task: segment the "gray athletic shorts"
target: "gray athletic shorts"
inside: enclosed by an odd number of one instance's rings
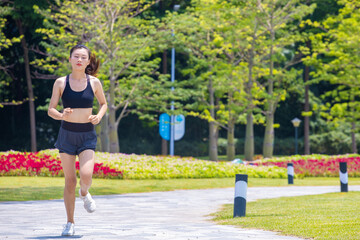
[[[79,155],[83,151],[88,149],[95,150],[97,142],[97,138],[93,123],[74,123],[62,121],[57,140],[55,146],[59,151],[61,153],[66,153],[72,155]]]

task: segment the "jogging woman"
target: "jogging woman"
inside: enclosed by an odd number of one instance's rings
[[[71,74],[57,79],[54,84],[51,98],[48,110],[48,115],[57,120],[61,120],[61,125],[55,147],[59,150],[61,162],[65,177],[64,200],[67,216],[67,222],[62,233],[63,236],[71,236],[75,234],[74,225],[75,193],[77,179],[75,165],[76,156],[78,156],[80,165],[80,183],[79,196],[83,200],[85,209],[90,213],[94,212],[96,208],[95,202],[88,191],[91,186],[97,137],[94,129],[94,125],[98,124],[106,112],[107,108],[106,100],[101,83],[95,76],[98,70],[99,62],[86,46],[82,45],[76,45],[70,51],[69,61],[72,68]],[[94,95],[100,106],[98,113],[94,116],[92,111]],[[56,108],[61,97],[64,110],[60,113]]]

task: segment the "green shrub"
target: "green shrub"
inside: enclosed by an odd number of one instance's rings
[[[192,141],[176,141],[175,144],[175,148],[174,150],[176,155],[183,156],[204,156],[208,155],[208,142]]]

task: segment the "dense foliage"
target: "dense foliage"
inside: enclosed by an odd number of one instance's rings
[[[294,154],[293,127],[290,121],[293,117],[310,116],[310,138],[311,152],[334,154],[356,152],[355,142],[360,138],[354,134],[360,130],[356,123],[359,118],[359,86],[358,82],[359,39],[357,35],[359,28],[359,2],[350,0],[270,1],[180,0],[160,1],[156,0],[118,1],[85,1],[7,0],[0,3],[0,123],[2,127],[0,137],[0,150],[14,149],[24,151],[30,150],[29,100],[35,103],[36,126],[31,126],[32,132],[36,132],[37,149],[53,148],[59,124],[48,117],[46,111],[54,79],[70,70],[67,63],[69,45],[79,41],[91,47],[102,60],[102,68],[99,76],[110,98],[115,97],[112,103],[116,106],[111,114],[117,116],[116,122],[112,121],[110,125],[119,125],[118,131],[112,134],[124,153],[160,154],[161,139],[158,132],[157,115],[169,108],[171,100],[175,100],[177,111],[194,111],[193,116],[206,115],[206,120],[187,115],[185,137],[175,144],[175,154],[186,156],[208,155],[210,139],[208,119],[214,119],[220,124],[212,135],[217,141],[213,141],[213,146],[218,145],[218,154],[225,154],[229,146],[236,147],[233,153],[244,154],[246,114],[249,109],[254,112],[254,136],[255,154],[263,154],[262,145],[272,147],[275,155]],[[304,58],[311,71],[310,79],[310,109],[303,112],[305,99],[303,78]],[[175,75],[175,91],[181,92],[180,96],[171,94],[169,80],[171,48],[176,48]],[[264,141],[264,117],[271,112],[270,104],[275,118],[266,121],[273,122],[276,129],[274,142],[271,137]],[[252,52],[256,53],[250,75],[249,60]],[[299,129],[300,143],[299,148],[301,154],[303,130],[301,125]],[[34,99],[28,99],[29,86],[33,86]],[[253,77],[253,87],[247,88],[248,77]],[[108,133],[104,132],[102,144],[107,144]],[[251,42],[256,43],[256,50],[249,52]],[[174,4],[181,4],[178,12],[173,11]],[[213,81],[213,88],[209,88],[209,80]],[[275,16],[276,23],[271,21],[270,16]],[[191,103],[191,108],[180,108]],[[30,72],[30,77],[25,74],[28,67]],[[200,96],[192,93],[195,88]],[[309,15],[308,8],[315,10]],[[114,87],[115,92],[111,93],[109,89]],[[283,15],[294,13],[294,17]],[[212,96],[213,104],[209,104]],[[106,124],[106,116],[102,123]]]

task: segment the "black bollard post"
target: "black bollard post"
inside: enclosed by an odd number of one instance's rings
[[[235,188],[234,207],[234,216],[232,217],[245,217],[246,213],[246,203],[247,189],[248,175],[240,174],[236,174]]]
[[[347,166],[347,162],[340,162],[339,165],[340,165],[340,169],[339,174],[341,186],[341,192],[348,192],[348,179]]]
[[[288,184],[294,184],[294,170],[293,163],[289,163],[287,164],[288,180]]]

